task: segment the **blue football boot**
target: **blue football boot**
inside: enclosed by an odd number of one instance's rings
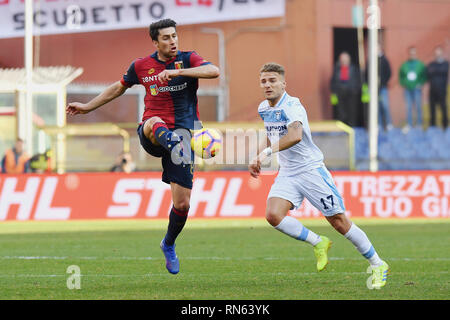
[[[169,246],[165,244],[164,239],[160,242],[160,247],[165,256],[166,262],[166,267],[168,271],[172,274],[177,274],[179,271],[179,261],[177,255],[176,257],[175,248],[175,243],[173,246]]]

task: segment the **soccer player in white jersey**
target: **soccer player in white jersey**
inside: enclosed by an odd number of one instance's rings
[[[256,178],[260,175],[261,165],[272,153],[278,152],[280,169],[268,195],[266,211],[266,219],[274,228],[291,237],[312,244],[317,261],[317,271],[323,271],[328,263],[328,251],[332,242],[327,237],[318,235],[304,226],[300,221],[288,215],[289,211],[300,206],[304,198],[308,199],[325,217],[336,230],[347,238],[368,261],[372,270],[372,288],[379,288],[385,285],[389,268],[386,262],[381,260],[364,231],[350,221],[346,215],[343,200],[333,181],[332,177],[323,162],[323,154],[313,142],[305,109],[300,102],[298,98],[289,96],[285,90],[286,85],[284,68],[280,65],[273,63],[269,63],[264,65],[260,71],[260,83],[265,99],[259,106],[258,110],[266,129],[269,147],[259,146],[258,155],[249,165],[250,174]]]

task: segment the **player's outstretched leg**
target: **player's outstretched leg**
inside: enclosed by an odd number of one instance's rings
[[[357,225],[353,223],[347,218],[345,214],[337,214],[330,217],[326,217],[332,226],[340,233],[345,236],[368,261],[372,270],[372,286],[375,288],[381,288],[386,284],[389,268],[388,264],[379,257],[372,244],[364,231],[360,229]]]
[[[298,220],[292,217],[286,215],[292,206],[292,203],[284,199],[273,197],[268,199],[268,202],[266,212],[266,219],[275,229],[295,239],[309,243],[314,247],[314,253],[317,259],[317,263],[316,266],[318,271],[324,270],[328,263],[328,251],[332,243],[327,237],[318,235],[307,228]]]
[[[176,239],[183,229],[188,217],[190,194],[190,189],[182,187],[175,183],[171,183],[171,187],[174,206],[172,208],[169,215],[169,222],[167,232],[164,238],[161,242],[160,247],[164,254],[166,262],[166,267],[169,272],[176,275],[180,269],[180,263],[175,251],[175,241]]]

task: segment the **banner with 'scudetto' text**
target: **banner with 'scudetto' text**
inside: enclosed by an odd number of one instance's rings
[[[34,33],[43,35],[100,31],[148,27],[151,23],[161,19],[170,18],[174,20],[180,25],[275,17],[284,16],[285,12],[285,0],[137,0],[41,0],[33,2],[33,25]],[[0,0],[0,38],[24,37],[25,25],[25,0]]]
[[[0,221],[13,220],[19,221],[40,220],[113,219],[144,219],[167,218],[172,205],[170,186],[162,182],[160,172],[137,172],[132,174],[118,173],[82,173],[58,175],[35,175],[30,174],[14,175],[0,174]],[[361,218],[450,218],[450,171],[390,172],[369,173],[365,172],[338,172],[332,173],[337,188],[343,197],[347,216]],[[189,218],[264,218],[267,196],[276,174],[267,172],[258,179],[250,178],[249,173],[242,171],[195,172],[189,212]],[[299,209],[291,211],[289,215],[300,218],[322,218],[320,209],[312,206],[306,199]]]

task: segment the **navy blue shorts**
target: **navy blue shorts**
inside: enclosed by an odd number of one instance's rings
[[[155,157],[160,157],[162,165],[163,170],[162,177],[162,181],[169,184],[172,182],[189,189],[192,189],[193,181],[194,163],[186,164],[177,164],[173,163],[171,157],[171,153],[166,149],[160,145],[156,146],[146,137],[143,130],[144,126],[144,122],[136,129],[139,137],[141,146],[143,147],[146,152]]]

